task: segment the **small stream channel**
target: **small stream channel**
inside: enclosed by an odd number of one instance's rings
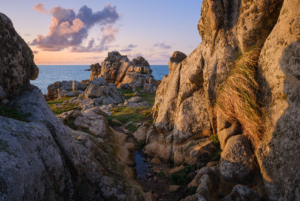
[[[143,150],[137,150],[134,152],[136,165],[135,168],[137,172],[137,178],[139,181],[143,181],[147,178],[146,175],[150,170],[148,167],[148,162],[145,155],[142,151]],[[144,162],[143,160],[144,158]]]

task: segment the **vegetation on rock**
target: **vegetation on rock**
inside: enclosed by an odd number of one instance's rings
[[[262,114],[263,114],[262,110],[259,105],[257,95],[259,88],[256,78],[258,60],[260,52],[260,48],[255,46],[249,50],[241,54],[236,61],[227,79],[220,88],[217,99],[216,105],[217,111],[220,111],[228,121],[232,122],[237,119],[241,124],[245,135],[250,138],[254,146],[261,139],[264,126]]]

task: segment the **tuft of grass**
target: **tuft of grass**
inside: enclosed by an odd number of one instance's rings
[[[210,161],[220,161],[222,150],[218,149],[220,150],[214,151],[216,152],[211,153],[210,157]]]
[[[257,94],[259,89],[259,86],[255,78],[257,70],[258,60],[261,48],[254,47],[249,50],[239,56],[239,57],[235,63],[233,68],[226,80],[220,88],[217,99],[216,104],[216,109],[221,112],[228,121],[232,122],[237,119],[241,124],[245,135],[251,140],[254,145],[261,139],[264,126],[262,115],[262,110],[258,104]]]
[[[0,116],[8,117],[9,118],[22,121],[26,121],[26,118],[31,115],[29,114],[25,114],[18,112],[18,108],[14,108],[5,106],[0,106]]]
[[[189,165],[188,165],[186,166],[182,169],[182,171],[185,175],[186,174],[190,173],[192,171],[192,167]]]
[[[146,145],[145,141],[139,141],[141,142],[137,142],[137,144],[136,148],[139,150],[144,149],[142,148]]]
[[[171,183],[176,185],[180,185],[182,186],[186,184],[188,180],[189,177],[187,175],[183,174],[182,174],[174,173],[176,174],[172,174],[170,178],[171,179]]]
[[[130,123],[124,128],[128,129],[131,133],[134,133],[137,129],[136,125],[134,123]]]
[[[68,103],[65,104],[60,106],[55,106],[55,104],[60,104],[64,102],[64,101],[68,101],[74,97],[66,97],[64,98],[52,100],[47,102],[51,109],[54,113],[56,115],[58,115],[64,112],[66,112],[72,110],[77,109],[77,106],[79,105],[76,105]]]
[[[149,103],[153,106],[155,101],[155,95],[157,94],[153,93],[154,94],[140,92],[141,90],[142,89],[138,90],[138,93],[140,93],[140,97],[141,97],[143,101],[147,101]],[[134,96],[135,92],[133,90],[129,89],[117,89],[126,97],[124,98],[129,99]]]
[[[198,188],[194,186],[190,188],[186,188],[185,187],[184,192],[190,194],[188,195],[192,195],[196,194],[197,189]]]
[[[210,136],[209,140],[213,142],[214,145],[218,148],[220,148],[220,142],[218,138],[218,135],[214,135]]]
[[[201,169],[202,167],[202,165],[201,164],[197,164],[197,170]]]
[[[160,178],[162,178],[166,175],[162,172],[161,172],[156,175]]]
[[[106,116],[106,118],[108,121],[110,125],[115,125],[112,123],[112,119],[116,119],[123,123],[134,122],[138,122],[144,120],[146,120],[148,117],[143,114],[150,110],[148,109],[150,108],[140,107],[119,107],[115,108],[112,108],[111,111],[112,112],[112,116]]]

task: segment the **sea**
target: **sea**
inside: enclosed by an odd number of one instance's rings
[[[43,94],[47,94],[47,89],[48,85],[52,84],[57,81],[65,81],[74,80],[79,81],[89,79],[91,71],[85,71],[85,70],[90,68],[90,66],[88,65],[38,65],[39,69],[39,75],[37,79],[32,81],[31,79],[31,84],[32,84],[38,87],[43,93]],[[153,70],[152,74],[155,79],[158,80],[162,80],[163,76],[168,74],[169,72],[168,65],[151,65],[151,69]]]

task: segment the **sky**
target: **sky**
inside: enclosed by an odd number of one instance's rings
[[[150,1],[142,0],[50,0],[46,1],[34,0],[0,0],[0,12],[8,16],[12,21],[16,30],[23,39],[28,43],[34,54],[35,63],[38,65],[89,65],[93,63],[102,62],[110,51],[118,51],[123,55],[127,55],[131,60],[139,56],[143,56],[152,65],[167,65],[170,57],[174,51],[181,51],[188,55],[201,43],[201,38],[198,33],[197,26],[200,16],[202,0],[152,0]]]

